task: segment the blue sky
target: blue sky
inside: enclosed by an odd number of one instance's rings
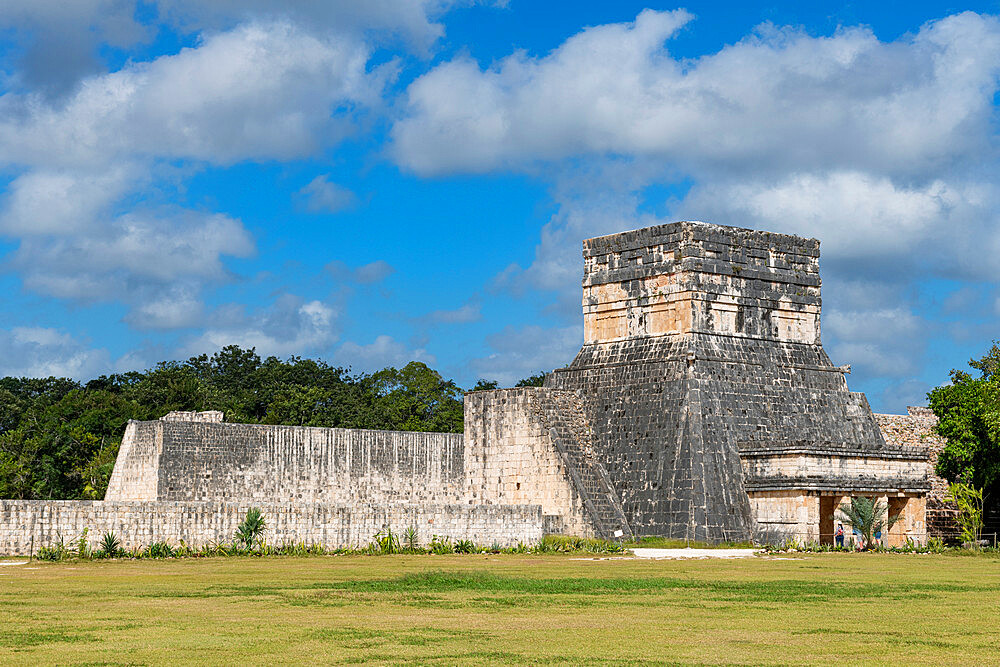
[[[901,411],[1000,336],[997,106],[1000,66],[999,4],[855,3],[820,10],[812,3],[458,2],[340,2],[56,0],[0,0],[0,374],[90,377],[240,344],[266,354],[311,356],[364,371],[421,359],[468,388],[481,376],[507,383],[569,362],[581,344],[580,240],[673,219],[698,219],[818,237],[823,241],[824,343],[835,364],[852,363],[851,388],[866,392],[875,410]]]

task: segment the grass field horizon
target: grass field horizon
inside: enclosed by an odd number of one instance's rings
[[[901,664],[981,664],[995,662],[1000,652],[996,623],[1000,609],[1000,558],[945,555],[857,554],[839,553],[728,560],[658,561],[631,559],[592,559],[574,555],[347,556],[38,562],[0,567],[0,662],[7,664],[252,664],[288,662],[414,664],[799,664],[856,661]]]

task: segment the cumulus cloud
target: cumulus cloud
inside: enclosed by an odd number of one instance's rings
[[[420,361],[432,366],[437,362],[436,357],[420,346],[414,349],[388,335],[383,334],[376,337],[374,341],[368,344],[360,344],[350,341],[344,342],[337,350],[334,356],[337,363],[347,366],[356,371],[375,371],[389,366],[400,367],[412,361]]]
[[[0,333],[0,376],[11,376],[46,377],[50,376],[88,379],[97,374],[108,371],[112,365],[108,351],[103,349],[91,349],[67,333],[52,328],[38,327],[15,327]]]
[[[295,158],[322,152],[350,133],[363,109],[379,105],[382,88],[395,69],[392,64],[368,68],[371,48],[358,33],[343,32],[315,35],[285,19],[243,24],[205,37],[197,46],[147,62],[130,62],[116,72],[86,77],[65,101],[52,101],[34,92],[12,92],[0,97],[0,166],[14,174],[0,202],[0,234],[18,243],[6,262],[28,289],[44,295],[83,301],[120,300],[131,308],[124,321],[140,329],[191,327],[198,320],[202,290],[230,279],[225,257],[247,257],[254,252],[254,240],[240,221],[224,214],[154,204],[164,188],[174,188],[183,176],[173,165],[229,164],[247,160]],[[333,190],[317,192],[319,203],[329,207]]]
[[[285,159],[310,155],[335,142],[351,129],[351,113],[331,115],[332,108],[377,103],[382,86],[393,71],[391,64],[366,70],[370,49],[362,40],[345,35],[315,37],[292,23],[251,23],[206,38],[199,46],[147,62],[130,63],[118,71],[85,79],[72,97],[63,104],[50,104],[29,93],[0,97],[0,143],[7,164],[44,167],[109,165],[123,156],[202,160],[223,165],[247,159]]]
[[[322,352],[335,343],[338,337],[336,329],[336,311],[330,306],[317,300],[307,301],[294,295],[286,294],[277,298],[271,306],[248,313],[242,308],[233,306],[221,309],[214,315],[215,323],[182,347],[182,355],[189,356],[204,353],[211,353],[227,345],[238,345],[245,348],[253,347],[262,356],[286,357],[292,355],[305,356]]]
[[[882,272],[888,262],[896,272],[962,279],[989,279],[995,275],[995,258],[1000,250],[1000,228],[995,224],[1000,205],[1000,186],[986,182],[948,182],[937,179],[923,185],[894,184],[890,178],[858,172],[835,172],[820,174],[792,174],[776,182],[744,181],[735,183],[718,181],[695,187],[679,208],[680,215],[698,213],[713,221],[820,238],[827,263],[842,264],[852,272]]]
[[[153,39],[160,28],[169,27],[182,33],[225,32],[237,25],[262,21],[287,21],[319,34],[352,34],[368,33],[369,37],[393,37],[422,55],[445,32],[436,18],[457,2],[434,0],[331,0],[320,2],[309,0],[158,0],[146,3],[128,0],[5,0],[0,5],[0,27],[13,37],[8,52],[17,62],[15,78],[26,88],[58,96],[71,92],[82,78],[101,71],[100,46],[126,47]],[[141,4],[143,14],[154,15],[150,24],[136,19]]]
[[[102,42],[118,47],[125,47],[149,39],[151,31],[134,20],[136,0],[75,0],[71,3],[60,0],[5,0],[0,6],[0,28],[20,33],[13,41],[11,50],[18,54],[20,83],[27,87],[56,97],[69,91],[82,76],[100,71],[101,66],[97,54],[97,45]]]
[[[484,70],[466,56],[444,63],[409,85],[407,115],[392,128],[398,162],[422,174],[486,170],[583,155],[615,154],[650,155],[683,165],[690,170],[783,170],[802,166],[863,169],[925,175],[969,154],[990,155],[991,145],[980,140],[992,134],[993,99],[1000,62],[1000,21],[968,12],[927,24],[917,34],[884,44],[867,28],[843,28],[830,37],[813,37],[796,30],[762,26],[756,34],[714,53],[688,62],[672,57],[663,45],[693,17],[685,11],[659,12],[645,9],[634,22],[589,27],[539,59],[518,51]]]
[[[907,406],[926,406],[928,402],[927,394],[934,387],[918,379],[909,379],[891,384],[882,393],[880,397],[883,409],[892,414],[907,414]]]
[[[316,213],[335,213],[351,207],[356,203],[357,199],[352,191],[329,180],[329,174],[324,174],[316,177],[296,193],[299,200],[308,211]]]

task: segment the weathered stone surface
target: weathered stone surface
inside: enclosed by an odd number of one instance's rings
[[[370,502],[413,503],[417,502],[450,503],[466,501],[463,436],[459,434],[423,433],[174,421],[131,422],[128,426],[105,499],[111,501],[209,501],[258,500],[270,502],[329,503]]]
[[[230,542],[250,506],[261,508],[267,525],[266,538],[270,544],[294,543],[319,544],[329,548],[366,546],[377,532],[389,526],[395,533],[414,527],[420,542],[425,545],[436,535],[454,540],[470,539],[479,544],[513,546],[520,542],[534,542],[541,538],[542,518],[539,505],[517,505],[401,504],[357,502],[346,504],[305,503],[197,502],[21,501],[0,500],[0,554],[26,555],[61,539],[68,543],[80,536],[84,528],[89,528],[88,542],[94,549],[106,531],[113,531],[120,539],[124,548],[133,549],[162,540],[176,546],[182,540],[191,547]]]
[[[804,497],[848,493],[921,495],[927,488],[925,451],[886,445],[863,394],[849,392],[841,369],[832,365],[820,342],[819,244],[816,240],[694,222],[680,222],[585,241],[584,311],[585,344],[571,365],[549,375],[545,386],[580,392],[593,433],[592,443],[609,474],[633,531],[708,541],[749,539],[758,527],[757,517],[769,496],[776,499],[766,512],[771,517],[791,490]]]
[[[928,456],[928,476],[929,486],[926,499],[927,531],[929,536],[945,539],[957,538],[960,532],[957,522],[958,509],[954,501],[947,500],[948,482],[934,473],[937,457],[946,444],[945,439],[938,435],[935,430],[938,420],[929,408],[908,406],[906,415],[874,414],[875,418],[887,442],[898,446],[924,450]]]
[[[843,368],[832,366],[820,339],[819,241],[791,236],[694,222],[679,222],[584,241],[584,346],[570,365],[548,375],[544,387],[469,393],[465,401],[466,433],[462,435],[224,424],[221,413],[173,413],[155,422],[129,422],[104,503],[8,504],[0,518],[0,550],[12,546],[22,533],[48,539],[55,525],[66,535],[90,527],[138,523],[137,539],[154,539],[153,528],[205,540],[232,531],[236,515],[252,503],[282,516],[282,537],[337,546],[368,540],[386,521],[396,531],[412,522],[474,531],[436,533],[491,542],[532,541],[542,530],[609,537],[649,534],[708,541],[743,540],[762,535],[832,542],[834,509],[853,495],[879,496],[901,520],[886,540],[926,539],[925,498],[930,488],[934,513],[941,482],[928,477],[928,459],[938,451],[907,435],[927,426],[926,415],[911,415],[920,425],[887,417],[876,421],[863,394],[848,391]]]

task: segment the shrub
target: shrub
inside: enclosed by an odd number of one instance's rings
[[[430,547],[431,553],[438,555],[442,555],[455,553],[455,550],[450,540],[450,538],[433,535]]]
[[[385,554],[393,554],[400,553],[400,546],[398,536],[391,531],[391,527],[387,526],[382,530],[375,534],[372,546],[372,551],[376,553]]]
[[[117,557],[121,551],[121,543],[117,536],[112,531],[108,531],[103,535],[100,545],[101,554],[105,557],[112,558]]]
[[[266,524],[263,516],[259,508],[254,507],[249,509],[244,519],[237,528],[235,535],[235,541],[246,550],[251,550],[255,548],[261,548],[263,544],[263,536],[266,530]]]
[[[458,540],[454,545],[454,552],[460,554],[468,554],[479,553],[480,549],[470,540],[464,539],[462,540]]]
[[[983,508],[983,491],[969,484],[957,482],[949,484],[949,491],[947,499],[955,502],[958,508],[957,521],[960,527],[963,544],[975,548],[979,548],[982,530],[984,525]]]
[[[420,548],[417,530],[414,526],[409,526],[404,532],[404,542],[406,550],[411,553],[416,553],[423,550]]]
[[[145,551],[144,556],[151,558],[170,558],[175,557],[176,553],[175,549],[165,542],[161,541],[152,543]]]
[[[838,509],[840,516],[838,517],[844,524],[853,528],[860,534],[863,550],[868,550],[879,545],[874,544],[876,534],[887,533],[899,519],[901,514],[889,518],[887,504],[862,496],[851,498],[850,503],[842,503]]]

